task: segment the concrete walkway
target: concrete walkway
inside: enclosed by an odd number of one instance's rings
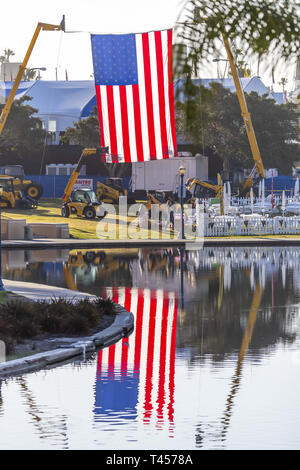
[[[56,298],[63,297],[70,300],[74,299],[78,300],[83,299],[87,297],[92,298],[96,297],[90,294],[89,294],[62,288],[40,284],[27,282],[15,281],[3,279],[3,283],[6,290],[14,293],[18,295],[23,296],[35,301],[43,300],[48,301],[55,297]]]
[[[59,337],[59,344],[54,345],[55,349],[44,351],[29,355],[16,359],[0,362],[0,378],[10,376],[17,375],[44,368],[52,368],[66,361],[72,361],[76,357],[81,356],[84,361],[86,360],[86,355],[93,353],[100,348],[108,347],[123,338],[128,336],[133,330],[134,326],[134,316],[120,305],[116,304],[115,309],[117,314],[112,324],[103,330],[87,337],[81,337],[75,338],[69,337],[63,338]],[[89,294],[62,288],[33,283],[5,280],[3,280],[5,289],[33,300],[50,300],[54,297],[63,297],[71,299],[78,299],[87,297],[96,297]]]
[[[81,248],[101,248],[105,249],[112,248],[137,248],[146,246],[155,248],[188,246],[190,250],[193,249],[193,244],[199,246],[277,246],[287,246],[289,245],[300,246],[300,236],[293,236],[283,235],[281,236],[266,236],[236,237],[232,238],[228,237],[210,238],[207,237],[196,241],[192,240],[174,239],[135,239],[113,240],[87,239],[53,239],[15,240],[8,240],[2,241],[2,248],[8,248],[31,249],[38,248],[64,248],[68,249]]]

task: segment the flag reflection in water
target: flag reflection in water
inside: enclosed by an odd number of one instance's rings
[[[98,355],[95,408],[94,412],[98,415],[106,415],[110,413],[131,419],[141,420],[145,423],[154,422],[160,427],[167,423],[172,424],[174,419],[174,386],[177,306],[176,293],[157,290],[130,288],[123,287],[121,288],[105,288],[102,296],[111,298],[133,313],[135,321],[134,330],[130,336],[121,340],[117,343],[100,351]]]

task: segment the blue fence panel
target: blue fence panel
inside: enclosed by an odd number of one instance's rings
[[[291,176],[280,175],[282,176],[273,177],[273,191],[281,195],[282,191],[285,190],[287,195],[291,192],[290,191],[294,189],[296,178]],[[265,181],[265,188],[266,194],[270,194],[272,187],[272,178],[266,178]],[[215,178],[210,178],[209,181],[212,184],[217,185],[217,179]]]
[[[61,198],[64,192],[66,186],[69,180],[70,176],[66,176],[44,175],[26,175],[26,178],[42,185],[43,187],[43,197],[48,198]],[[98,181],[103,182],[108,176],[88,176],[90,175],[83,176],[83,175],[78,178],[93,179],[93,188],[96,192],[97,183]],[[131,176],[122,177],[123,185],[129,191],[130,180]]]
[[[296,178],[295,178],[291,176],[287,176],[281,175],[283,176],[274,177],[273,180],[273,188],[274,192],[280,194],[281,196],[282,191],[285,190],[287,194],[288,195],[291,190],[294,189]],[[265,181],[265,189],[267,193],[271,192],[272,186],[272,178],[266,178]]]

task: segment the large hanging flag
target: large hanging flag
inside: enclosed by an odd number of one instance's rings
[[[109,154],[104,154],[104,160],[115,162],[134,162],[168,158],[177,156],[177,148],[175,128],[174,97],[172,61],[172,30],[164,30],[146,33],[117,35],[91,35],[92,50],[96,93],[99,117],[101,141],[101,147],[109,147]]]

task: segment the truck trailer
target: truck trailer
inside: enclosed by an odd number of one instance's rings
[[[180,183],[179,168],[181,166],[185,167],[185,181],[189,178],[197,178],[206,181],[208,178],[208,157],[197,154],[193,157],[191,153],[187,152],[182,154],[178,157],[161,160],[155,160],[143,162],[132,163],[132,173],[131,188],[132,192],[145,192],[147,193],[155,191],[176,192]]]

